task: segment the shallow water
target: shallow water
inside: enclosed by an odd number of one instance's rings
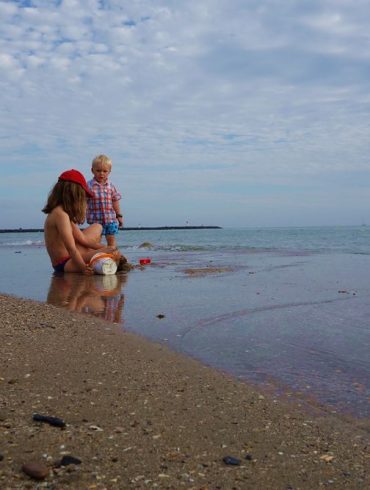
[[[152,265],[133,270],[128,276],[88,277],[71,274],[54,278],[40,235],[11,234],[0,237],[0,256],[3,264],[0,285],[1,292],[35,299],[121,323],[123,327],[157,341],[165,342],[174,349],[192,356],[207,364],[230,373],[239,378],[284,391],[298,392],[335,410],[363,417],[370,416],[369,404],[370,288],[368,278],[370,267],[369,230],[360,228],[314,229],[228,230],[125,232],[119,238],[130,261],[137,264],[140,257],[152,257]],[[207,267],[220,268],[221,272],[190,274],[185,270]],[[141,249],[137,247],[144,241],[153,243],[153,249]]]

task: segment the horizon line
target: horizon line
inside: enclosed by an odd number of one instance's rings
[[[147,226],[131,227],[125,227],[120,229],[120,231],[127,231],[150,230],[173,230],[196,229],[222,229],[222,226],[210,225],[189,225],[187,226],[161,226],[151,227]],[[45,230],[42,228],[23,228],[21,227],[16,229],[0,229],[0,233],[15,233],[38,232],[42,232]]]

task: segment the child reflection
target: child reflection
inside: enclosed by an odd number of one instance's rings
[[[122,290],[127,280],[127,274],[103,275],[84,275],[69,273],[71,274],[53,275],[50,285],[47,298],[47,303],[74,311],[93,315],[115,323],[121,323],[124,303],[124,294],[122,294]]]

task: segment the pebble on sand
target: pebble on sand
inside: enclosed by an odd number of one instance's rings
[[[48,476],[49,472],[49,468],[42,463],[38,462],[29,462],[24,464],[23,463],[22,470],[23,472],[32,478],[38,480],[42,480],[46,478]]]
[[[228,465],[240,465],[241,461],[238,459],[232,456],[226,456],[223,458],[223,462]]]
[[[64,455],[59,464],[57,465],[60,466],[65,466],[73,464],[75,465],[79,465],[83,462],[80,459],[75,457],[71,455]]]
[[[39,415],[41,414],[34,413],[32,418],[35,421],[47,423],[53,426],[64,428],[66,424],[63,420],[57,417],[51,416]]]

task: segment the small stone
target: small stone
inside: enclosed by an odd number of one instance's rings
[[[83,462],[81,460],[73,456],[69,455],[64,455],[59,464],[61,466],[65,466],[73,464],[75,465],[79,465]]]
[[[321,456],[320,455],[320,460],[324,461],[328,463],[334,460],[334,456],[332,455],[325,454]]]
[[[67,425],[66,424],[62,419],[56,417],[50,416],[41,415],[36,413],[34,413],[32,418],[35,421],[47,423],[50,425],[63,428]]]
[[[0,453],[0,460],[1,462],[4,458],[3,454]]]
[[[247,453],[245,457],[246,460],[251,461],[252,461],[253,458],[251,454],[249,453]]]
[[[23,464],[22,469],[23,472],[32,478],[36,480],[42,480],[46,478],[48,476],[49,472],[49,468],[43,464],[38,462],[31,462]]]
[[[240,465],[241,461],[238,459],[232,456],[226,456],[223,458],[223,462],[227,465]]]

